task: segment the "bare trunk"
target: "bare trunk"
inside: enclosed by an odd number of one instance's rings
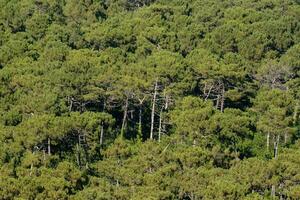
[[[48,136],[48,154],[50,157],[51,153],[51,140]]]
[[[276,150],[276,158],[278,158],[278,156],[279,152],[278,154],[279,149],[280,135],[277,136],[276,148],[277,152]]]
[[[217,110],[219,108],[220,96],[221,95],[217,95],[217,100],[215,108],[216,107]]]
[[[268,131],[267,138],[267,149],[269,152],[270,140],[270,133]]]
[[[76,157],[78,166],[81,167],[81,163],[80,152],[80,134],[78,134],[78,143],[76,144],[77,156]]]
[[[277,159],[278,157],[278,152],[279,140],[280,136],[278,134],[276,138],[276,136],[274,136],[274,158]],[[271,195],[274,200],[276,197],[276,188],[275,190],[276,186],[274,185],[272,185]]]
[[[275,185],[272,185],[271,194],[272,199],[275,199],[276,190]]]
[[[160,143],[162,131],[162,109],[160,113],[159,124],[159,136],[158,134],[159,138],[158,139]]]
[[[101,147],[103,145],[104,137],[104,127],[103,122],[101,122],[100,129],[99,143]],[[102,112],[105,112],[106,106],[105,100],[104,99],[103,105]]]
[[[169,95],[165,95],[165,105],[164,109],[167,110],[169,106],[169,99],[170,99]]]
[[[208,93],[206,94],[205,101],[207,101],[207,99],[208,99],[213,88],[213,84],[209,89]]]
[[[284,135],[284,144],[286,144],[288,139],[288,134],[286,132]]]
[[[31,176],[33,172],[33,163],[32,161],[30,168],[30,174],[29,175]],[[35,153],[33,150],[32,154],[34,155]]]
[[[139,117],[138,128],[138,132],[137,139],[140,140],[142,139],[142,115],[143,109],[142,111],[143,107],[143,103],[146,97],[145,96],[141,99],[142,98],[138,98],[139,102],[139,115],[138,119]]]
[[[158,80],[156,80],[155,85],[153,97],[152,109],[151,116],[151,123],[150,136],[151,141],[153,138],[154,125],[155,115],[155,108],[156,102],[157,92],[158,84]]]
[[[69,112],[73,111],[72,110],[73,105],[73,101],[72,98],[69,98],[70,103],[69,108]]]
[[[142,138],[142,106],[140,103],[139,112],[139,117],[138,132],[138,139],[141,140]]]
[[[297,105],[295,107],[293,118],[293,124],[296,125],[297,123],[298,117],[299,107],[299,103],[297,103]]]
[[[278,157],[278,149],[280,137],[281,136],[277,135],[277,139],[274,135],[274,158],[277,159]]]
[[[207,94],[206,92],[207,84],[206,82],[204,85],[203,93],[205,97]]]
[[[100,141],[99,142],[101,147],[103,145],[104,131],[103,121],[102,123],[101,121],[100,132]]]
[[[280,200],[283,200],[283,195],[281,191],[282,191],[283,185],[284,184],[280,183],[279,188],[279,192]]]
[[[43,159],[44,163],[46,159],[46,151],[47,150],[43,149]]]
[[[128,98],[127,96],[124,108],[124,113],[122,122],[121,133],[122,138],[124,135],[125,130],[126,126],[126,123],[128,111]]]
[[[222,88],[221,99],[221,108],[220,106],[221,112],[223,112],[224,108],[225,95],[225,91],[224,84],[222,84]]]
[[[31,163],[30,172],[29,176],[31,176],[33,171],[33,163]]]
[[[106,103],[104,99],[103,103],[102,112],[105,112],[106,107]]]

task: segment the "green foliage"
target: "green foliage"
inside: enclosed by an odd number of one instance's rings
[[[0,0],[0,199],[180,199],[185,200],[208,199],[300,199],[299,189],[300,83],[300,1],[288,0],[246,0],[242,1],[222,0],[44,0]]]

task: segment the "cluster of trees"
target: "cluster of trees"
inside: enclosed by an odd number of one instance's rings
[[[0,0],[0,199],[181,199],[185,200],[208,199],[252,199],[300,199],[300,5],[298,0],[246,0],[240,1],[222,0],[11,0]]]

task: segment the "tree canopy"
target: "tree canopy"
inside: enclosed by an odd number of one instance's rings
[[[71,199],[180,199],[184,200],[211,199],[245,200],[276,199],[300,199],[300,2],[296,0],[246,0],[240,1],[224,0],[13,0],[0,0],[0,199]]]

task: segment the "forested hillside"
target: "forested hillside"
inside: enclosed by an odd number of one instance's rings
[[[300,0],[294,0],[0,0],[0,200],[7,200],[111,200],[143,199],[180,200],[253,200],[272,199],[300,200]]]

